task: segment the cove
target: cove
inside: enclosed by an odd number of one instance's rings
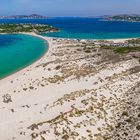
[[[47,44],[44,40],[37,37],[32,36],[28,35],[18,34],[8,34],[4,35],[0,35],[0,79],[1,79],[31,64],[41,57],[45,52],[47,49]]]

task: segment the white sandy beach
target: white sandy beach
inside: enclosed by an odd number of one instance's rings
[[[98,46],[92,54],[86,54],[80,51],[80,45],[83,43],[76,40],[56,39],[45,37],[31,33],[27,34],[43,38],[49,43],[49,49],[44,56],[29,66],[1,80],[0,81],[0,139],[3,140],[67,140],[104,140],[106,135],[109,133],[116,122],[115,110],[121,110],[123,105],[123,94],[133,87],[140,79],[139,72],[129,74],[129,70],[140,65],[140,64],[136,58],[116,61],[110,63],[102,59],[100,53]],[[7,94],[11,97],[11,101],[8,103],[4,103],[2,98]],[[113,40],[117,42],[125,41],[124,39]]]

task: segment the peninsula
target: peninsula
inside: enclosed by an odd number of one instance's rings
[[[41,33],[54,32],[58,31],[58,29],[51,26],[39,24],[0,24],[0,33],[17,33],[28,32]]]

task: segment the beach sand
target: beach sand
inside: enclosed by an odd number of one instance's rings
[[[0,81],[0,139],[5,140],[70,140],[103,140],[109,137],[113,140],[117,139],[117,136],[113,138],[117,123],[121,114],[124,110],[125,106],[124,94],[133,88],[140,81],[139,70],[140,64],[138,60],[127,55],[121,56],[105,50],[101,50],[99,46],[95,46],[93,41],[83,41],[64,39],[56,39],[42,36],[31,33],[27,33],[25,34],[36,36],[44,39],[49,43],[49,48],[44,56],[31,65],[1,80]],[[85,45],[92,48],[92,53],[87,52],[83,49]],[[130,71],[138,67],[138,71],[132,72]],[[118,40],[119,42],[125,40]]]

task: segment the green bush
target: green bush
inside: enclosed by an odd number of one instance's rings
[[[140,47],[117,47],[113,50],[117,53],[127,53],[131,52],[140,51]]]

